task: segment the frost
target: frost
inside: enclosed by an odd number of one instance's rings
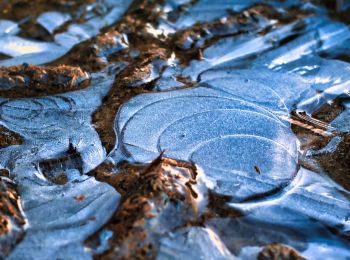
[[[166,155],[181,160],[192,161],[204,169],[207,175],[217,182],[217,192],[243,199],[258,193],[264,193],[285,185],[292,179],[296,172],[296,162],[297,154],[296,140],[289,127],[281,118],[288,115],[288,111],[279,95],[268,85],[246,80],[239,73],[228,80],[221,78],[204,81],[196,88],[150,95],[139,96],[125,105],[120,112],[118,125],[121,148],[136,161],[148,161],[155,157],[159,152],[164,150]],[[261,174],[255,171],[255,167],[260,167]],[[270,77],[279,74],[271,73]],[[255,90],[250,96],[251,89]],[[255,74],[258,79],[260,74]]]

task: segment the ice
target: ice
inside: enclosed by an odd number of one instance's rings
[[[50,33],[52,34],[57,29],[65,23],[72,19],[71,15],[67,13],[64,13],[52,11],[50,12],[46,12],[42,14],[37,18],[37,22],[43,27]]]
[[[23,55],[29,54],[46,52],[51,51],[56,51],[54,50],[61,48],[55,44],[35,41],[24,39],[17,36],[7,35],[4,36],[0,37],[0,52],[7,55],[14,57],[17,57]]]
[[[91,257],[84,250],[83,243],[89,235],[98,230],[111,216],[118,204],[119,200],[119,194],[112,188],[109,185],[100,183],[92,178],[70,183],[64,186],[50,186],[33,184],[22,192],[24,200],[31,199],[30,201],[26,201],[24,206],[28,220],[30,225],[23,240],[15,249],[8,259],[58,258],[81,258],[88,259]],[[79,201],[74,197],[83,195],[85,196],[83,201]]]
[[[97,35],[103,27],[109,26],[118,21],[123,14],[132,2],[131,0],[123,1],[119,3],[106,1],[99,1],[98,5],[103,7],[104,13],[100,15],[97,15],[93,7],[88,9],[87,17],[91,15],[90,19],[83,22],[84,23],[73,22],[68,26],[68,30],[54,35],[54,42],[35,41],[30,39],[26,39],[18,36],[8,35],[0,35],[0,53],[13,57],[9,59],[0,60],[0,66],[7,66],[18,65],[24,63],[29,63],[37,65],[48,63],[58,59],[67,53],[72,48],[76,45]],[[50,13],[44,13],[38,17],[38,22],[51,33],[62,24],[69,21],[68,14],[56,13],[48,12]]]
[[[160,250],[158,254],[157,259],[161,260],[164,259],[177,259],[181,258],[202,259],[223,259],[235,259],[235,258],[226,247],[224,244],[213,230],[209,228],[194,227],[190,228],[185,228],[176,232],[162,239],[161,242]]]
[[[204,59],[203,61],[192,61],[188,67],[184,70],[184,74],[195,80],[203,71],[214,68],[226,66],[236,63],[244,65],[244,59],[256,55],[273,48],[278,45],[278,43],[284,39],[297,33],[298,22],[295,22],[274,30],[262,36],[254,34],[225,38],[219,41],[213,45],[205,49],[203,53]]]
[[[19,21],[0,20],[0,66],[19,64],[47,64],[60,58],[78,44],[89,40],[107,66],[114,59],[125,61],[91,74],[91,86],[84,89],[49,96],[13,99],[0,98],[0,125],[22,136],[24,143],[0,148],[0,168],[9,170],[11,180],[16,183],[27,222],[24,238],[13,251],[9,259],[91,259],[94,253],[102,253],[109,248],[109,238],[119,236],[104,227],[117,209],[121,198],[115,188],[86,174],[104,162],[114,162],[116,172],[120,161],[148,163],[164,152],[164,156],[192,163],[196,166],[201,178],[196,185],[200,187],[201,204],[193,222],[183,226],[182,219],[187,219],[186,211],[174,204],[148,221],[152,225],[159,225],[161,232],[155,234],[160,240],[158,259],[196,258],[211,259],[255,259],[258,253],[265,245],[277,242],[292,246],[308,259],[350,259],[348,242],[343,239],[350,231],[350,193],[329,178],[317,163],[309,159],[313,155],[334,152],[344,135],[333,138],[322,150],[303,150],[291,128],[291,122],[300,124],[290,113],[296,109],[311,115],[324,104],[331,104],[335,98],[348,98],[350,91],[349,43],[350,33],[347,25],[328,17],[326,10],[312,4],[297,1],[171,0],[155,4],[153,11],[161,16],[146,23],[144,30],[129,33],[128,23],[135,14],[131,11],[116,32],[113,26],[125,13],[133,1],[100,0],[92,4],[83,5],[77,11],[64,13],[53,11],[43,13],[33,19],[50,34],[51,41],[41,41],[21,36],[19,27],[30,17]],[[134,67],[144,58],[147,45],[167,48],[168,43],[169,47],[168,59],[148,57],[150,73],[142,79],[130,83],[122,78],[116,80],[115,69],[122,68],[131,60]],[[115,117],[114,125],[117,141],[110,155],[105,151],[98,128],[92,124],[92,116],[102,105],[111,106],[110,100],[117,102],[108,113]],[[350,132],[349,100],[342,103],[344,111],[331,122],[331,129],[343,134]],[[123,94],[131,95],[136,87],[151,92],[133,97],[116,111]],[[100,230],[101,245],[96,248],[87,248],[84,244],[88,238]],[[225,199],[219,210],[207,207],[213,196]],[[93,38],[102,32],[114,43],[101,46]],[[278,18],[269,19],[260,11],[264,8],[275,11]],[[106,59],[112,54],[129,46],[134,49],[112,59]],[[104,102],[112,86],[118,89],[121,81],[122,92],[113,92],[113,97]],[[303,168],[300,163],[316,165],[318,172]],[[145,37],[144,46],[139,46],[138,36]],[[225,218],[226,211],[240,216]],[[191,35],[181,40],[183,30]],[[263,4],[246,12],[244,11],[256,4]],[[149,13],[148,6],[141,13]]]
[[[17,23],[9,20],[0,20],[0,36],[7,34],[12,35],[14,35],[18,33],[19,32],[19,28]]]
[[[117,127],[120,147],[125,154],[137,161],[145,162],[150,160],[160,152],[164,150],[166,155],[177,159],[194,162],[204,169],[207,176],[217,183],[216,191],[223,194],[232,196],[238,199],[244,199],[257,194],[270,192],[286,185],[292,180],[296,172],[296,163],[297,151],[296,140],[287,123],[282,117],[288,116],[288,111],[281,100],[280,96],[270,87],[257,81],[248,81],[240,77],[240,73],[229,81],[225,78],[216,78],[202,82],[197,88],[168,92],[157,94],[139,96],[124,105],[119,114]],[[249,95],[249,89],[255,89],[253,93]],[[271,100],[270,104],[264,100]],[[255,74],[258,79],[260,74]],[[256,166],[260,169],[257,173]]]
[[[98,230],[110,217],[118,205],[120,195],[110,185],[98,182],[94,178],[80,175],[98,166],[105,158],[106,154],[97,134],[90,122],[92,112],[100,106],[102,98],[107,94],[114,80],[114,76],[107,73],[108,67],[106,71],[92,74],[91,86],[83,90],[70,92],[54,96],[39,98],[29,98],[0,101],[0,120],[4,125],[23,136],[24,144],[20,146],[10,146],[0,150],[1,167],[10,169],[12,177],[18,184],[24,209],[29,225],[23,240],[12,253],[10,259],[54,258],[58,256],[62,258],[89,258],[88,254],[84,252],[83,243],[87,237]],[[53,158],[67,156],[67,152],[70,146],[74,147],[82,162],[82,172],[74,173],[74,169],[64,169],[62,162],[57,162],[63,167],[62,171],[68,170],[67,183],[60,185],[53,183],[43,175],[39,162]]]
[[[234,0],[219,0],[214,2],[209,0],[202,0],[197,2],[188,9],[188,11],[183,14],[179,17],[175,23],[175,28],[181,29],[192,26],[196,23],[200,23],[207,22],[220,18],[228,16],[229,12],[234,12],[239,13],[251,6],[262,2],[273,5],[280,6],[297,5],[296,1],[284,1],[283,3],[274,1],[266,1],[248,0],[244,1]]]
[[[231,207],[243,210],[258,219],[273,219],[275,223],[285,224],[287,222],[291,221],[285,212],[291,211],[320,221],[327,225],[337,227],[340,232],[347,233],[350,229],[350,203],[348,199],[349,192],[344,190],[328,178],[308,170],[301,168],[297,176],[285,190],[263,201],[247,203],[230,203]]]
[[[306,34],[301,36],[289,43],[279,48],[268,53],[261,58],[257,60],[258,65],[260,62],[271,69],[278,69],[283,65],[302,58],[308,55],[329,49],[334,46],[346,40],[350,37],[350,32],[348,27],[341,23],[337,23],[330,21],[324,21],[324,24],[316,28],[310,32]]]
[[[220,236],[221,239],[232,253],[240,259],[256,259],[257,252],[261,251],[263,246],[273,243],[280,243],[289,245],[296,249],[307,259],[345,259],[349,258],[348,243],[346,240],[337,237],[328,230],[325,226],[321,225],[314,220],[303,217],[294,213],[290,213],[293,218],[289,222],[285,221],[283,225],[275,223],[274,219],[266,218],[259,220],[253,219],[248,216],[240,217],[234,219],[224,218],[218,218],[209,221],[207,226]],[[286,211],[284,213],[286,217],[289,212]]]

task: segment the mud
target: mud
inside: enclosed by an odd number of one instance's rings
[[[301,149],[305,151],[310,150],[318,151],[325,147],[334,137],[339,137],[341,139],[334,152],[325,152],[307,157],[317,161],[330,177],[346,189],[350,191],[349,172],[350,145],[348,133],[340,133],[335,130],[327,130],[331,124],[331,122],[341,114],[344,110],[342,103],[345,99],[336,99],[330,104],[326,104],[312,114],[312,117],[308,118],[304,116],[296,115],[296,119],[293,123],[292,128],[295,133],[298,137],[301,143]],[[309,169],[310,165],[304,165]],[[314,121],[314,119],[318,120],[320,121]],[[314,170],[318,171],[315,167]]]
[[[5,177],[0,177],[0,257],[1,259],[5,258],[20,241],[24,234],[24,225],[26,222],[22,213],[20,206],[20,198],[16,189],[15,185]]]
[[[259,254],[257,258],[259,260],[276,260],[280,259],[289,260],[305,260],[296,250],[290,247],[284,245],[278,244],[272,244],[267,246],[259,253]]]
[[[23,138],[18,134],[9,130],[3,126],[0,125],[0,148],[2,148],[13,145],[21,145],[23,142]]]
[[[320,164],[323,169],[327,172],[330,177],[350,192],[350,180],[349,182],[350,174],[349,170],[350,164],[350,138],[349,134],[345,134],[341,136],[341,140],[337,147],[335,151],[313,156]]]
[[[122,195],[122,200],[120,205],[110,220],[102,229],[107,229],[113,231],[113,236],[109,241],[109,250],[102,254],[96,255],[94,259],[127,259],[131,258],[140,259],[151,259],[155,258],[159,249],[159,239],[169,231],[185,225],[185,224],[198,218],[200,214],[197,199],[204,194],[198,194],[197,181],[197,175],[195,167],[187,163],[183,163],[167,158],[163,158],[162,155],[148,165],[121,165],[121,171],[117,174],[110,174],[111,165],[106,165],[98,168],[90,174],[95,176],[97,180],[109,183]],[[92,245],[98,243],[96,236],[90,239],[87,244]]]
[[[5,19],[9,19],[20,20],[27,17],[34,17],[46,11],[62,11],[71,12],[75,10],[83,4],[88,3],[93,3],[95,0],[79,0],[75,1],[63,0],[37,0],[33,1],[25,0],[5,0],[0,2],[0,8],[2,11],[1,17]]]
[[[53,183],[58,185],[62,185],[67,184],[68,180],[66,173],[66,169],[77,169],[82,174],[83,171],[82,166],[82,160],[79,153],[71,143],[66,153],[62,157],[41,161],[38,164],[38,166],[46,178]]]
[[[31,97],[52,95],[86,88],[90,83],[90,77],[88,73],[84,71],[79,67],[74,67],[62,65],[55,67],[40,67],[27,64],[20,65],[22,66],[6,67],[0,68],[0,80],[1,86],[0,93],[0,97],[7,98],[26,98]]]

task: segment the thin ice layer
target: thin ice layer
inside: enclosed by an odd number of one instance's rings
[[[110,75],[106,72],[92,74],[91,86],[83,90],[70,92],[43,98],[29,98],[9,100],[1,100],[0,105],[1,114],[0,119],[4,125],[24,137],[24,145],[10,146],[0,150],[1,167],[10,169],[11,176],[18,184],[24,210],[29,224],[26,235],[21,243],[17,247],[9,259],[30,259],[43,257],[48,258],[69,258],[73,256],[77,258],[89,258],[82,245],[86,238],[100,228],[113,213],[118,205],[120,195],[111,186],[97,181],[93,178],[80,175],[95,167],[105,159],[105,151],[95,130],[91,124],[91,115],[101,104],[101,100],[108,92],[114,80],[114,75]],[[53,167],[60,168],[66,182],[59,185],[51,181],[44,173],[39,162],[55,158],[66,158],[71,161],[70,155],[73,151],[82,164],[65,168],[62,160],[52,161]],[[73,162],[66,166],[71,166]]]
[[[124,105],[119,114],[118,120],[119,140],[122,151],[137,161],[148,161],[164,150],[166,155],[181,160],[190,160],[206,170],[206,174],[217,183],[216,191],[223,194],[230,195],[238,199],[243,199],[257,194],[269,192],[284,186],[293,178],[296,172],[296,140],[289,127],[287,122],[281,121],[279,116],[289,116],[279,95],[267,85],[254,81],[248,81],[238,75],[230,81],[225,78],[217,78],[201,83],[203,87],[163,93],[153,95],[141,95]],[[227,183],[231,183],[244,188],[227,190]],[[257,89],[250,95],[244,94],[251,89]],[[264,102],[268,97],[273,97],[272,102]],[[239,84],[243,91],[237,91]],[[271,73],[271,77],[277,74]],[[218,170],[222,171],[219,175]]]
[[[218,259],[222,260],[227,259],[235,259],[235,258],[226,247],[217,234],[213,230],[209,228],[196,227],[187,228],[181,229],[177,231],[162,239],[160,249],[157,258],[158,260],[167,259],[177,259],[181,258],[200,259]]]
[[[0,66],[7,66],[18,65],[24,63],[29,63],[37,65],[48,63],[61,57],[76,45],[97,35],[103,27],[109,26],[118,21],[132,2],[131,0],[119,2],[111,2],[107,0],[103,0],[96,4],[86,6],[87,13],[84,15],[90,18],[82,23],[78,22],[70,24],[66,32],[62,32],[54,35],[54,42],[50,42],[36,41],[8,34],[2,35],[0,34],[0,53],[13,57],[12,58],[3,60],[0,61]],[[43,14],[38,17],[38,23],[51,33],[62,24],[69,20],[68,16],[60,13],[56,13]],[[96,9],[103,10],[102,14],[97,15]],[[57,18],[53,19],[53,14]]]
[[[181,29],[192,26],[196,23],[200,23],[207,22],[228,16],[230,13],[234,12],[238,13],[243,11],[254,4],[258,4],[263,3],[272,5],[278,7],[283,7],[295,5],[300,5],[300,3],[293,1],[282,1],[284,2],[276,1],[266,1],[248,0],[244,1],[236,0],[220,0],[216,1],[206,0],[200,0],[202,1],[197,1],[177,19],[174,25],[177,29]]]

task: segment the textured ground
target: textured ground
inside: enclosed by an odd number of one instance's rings
[[[349,24],[350,2],[345,1],[178,0],[148,1],[144,0],[50,1],[0,1],[0,258],[17,259],[185,259],[350,259],[350,148],[349,144],[350,114],[350,36]]]

